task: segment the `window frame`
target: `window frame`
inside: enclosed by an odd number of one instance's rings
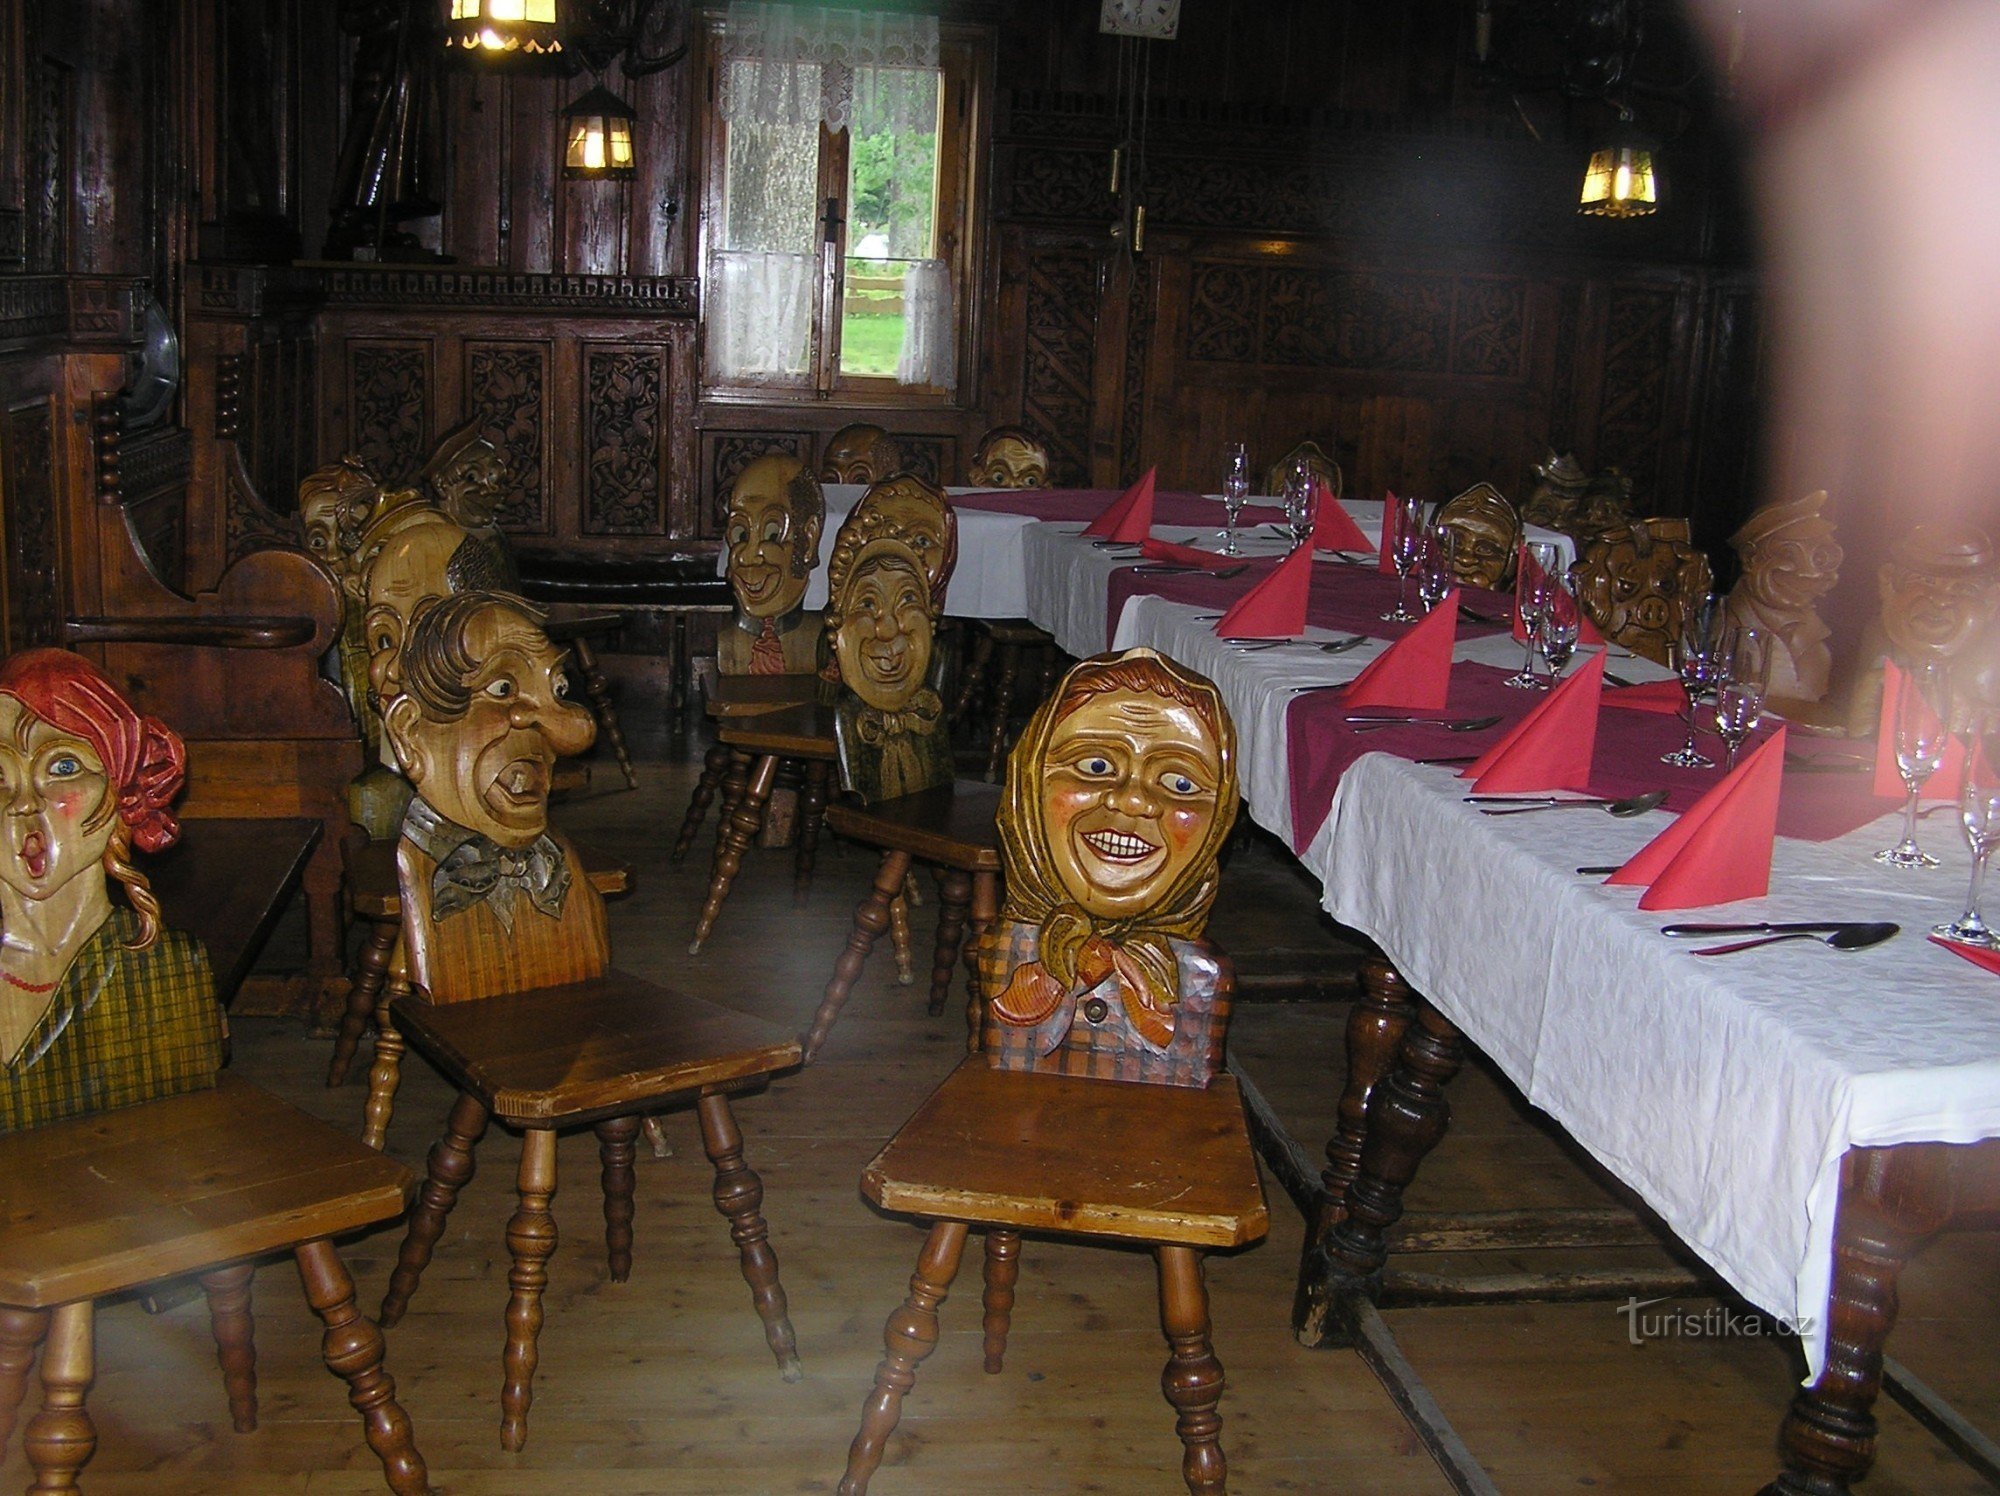
[[[870,408],[967,409],[976,403],[979,370],[975,356],[983,290],[985,214],[981,209],[990,130],[992,39],[983,28],[941,22],[939,43],[940,99],[934,239],[951,277],[958,380],[956,391],[933,385],[901,385],[891,376],[849,374],[840,370],[841,302],[848,262],[847,185],[850,133],[820,126],[815,220],[819,222],[809,366],[803,375],[719,376],[710,362],[705,294],[701,357],[702,398],[719,402],[825,404]],[[710,262],[721,241],[728,130],[718,108],[719,16],[711,15],[703,29],[701,116],[697,123],[701,202],[696,259],[705,286],[711,284]],[[839,200],[839,221],[830,240],[824,230],[827,200]]]

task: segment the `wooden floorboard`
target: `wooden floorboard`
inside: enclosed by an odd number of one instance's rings
[[[668,1116],[672,1159],[640,1155],[634,1274],[620,1286],[604,1273],[594,1140],[563,1139],[548,1317],[526,1451],[507,1456],[497,1439],[507,1217],[518,1143],[494,1127],[408,1318],[388,1335],[389,1362],[435,1480],[454,1496],[709,1496],[832,1491],[881,1347],[882,1322],[904,1293],[922,1232],[867,1207],[855,1188],[864,1164],[964,1052],[959,995],[943,1020],[923,1016],[924,987],[897,987],[885,950],[869,966],[820,1064],[736,1105],[789,1292],[806,1379],[783,1385],[750,1306],[689,1111]],[[1452,1426],[1503,1493],[1751,1493],[1774,1473],[1774,1433],[1797,1373],[1793,1348],[1775,1340],[1654,1340],[1635,1348],[1613,1303],[1390,1310],[1384,1320]],[[976,1260],[945,1303],[941,1346],[924,1366],[873,1490],[880,1496],[1178,1491],[1179,1445],[1158,1382],[1164,1356],[1151,1263],[1143,1253],[1028,1241],[1006,1370],[981,1372]],[[201,1304],[150,1317],[128,1302],[99,1316],[98,1445],[83,1484],[94,1496],[345,1496],[384,1489],[339,1385],[318,1360],[319,1329],[283,1260],[256,1276],[262,1428],[248,1437],[231,1433]],[[706,873],[706,846],[678,870],[664,863],[691,777],[684,765],[641,762],[642,790],[613,793],[614,771],[561,813],[564,827],[637,867],[638,892],[610,906],[617,963],[767,1020],[804,1025],[875,864],[869,852],[825,846],[810,907],[792,910],[789,852],[753,852],[709,945],[693,959],[684,950]],[[1273,1227],[1266,1243],[1209,1259],[1216,1348],[1230,1378],[1222,1409],[1232,1491],[1438,1496],[1450,1489],[1359,1356],[1298,1349],[1287,1325],[1302,1228],[1284,1193],[1266,1178]],[[1607,1207],[1619,1198],[1493,1076],[1474,1064],[1452,1087],[1455,1131],[1411,1191],[1411,1209],[1462,1212],[1535,1206]],[[1905,1277],[1904,1323],[1890,1350],[1983,1430],[2000,1432],[2000,1237],[1985,1231],[1943,1241]],[[1344,1010],[1337,1002],[1240,1004],[1231,1055],[1317,1162],[1337,1101]],[[1330,971],[1352,961],[1281,854],[1255,840],[1234,851],[1215,935],[1236,948],[1323,952]],[[320,1115],[358,1129],[362,1087],[322,1088],[328,1047],[280,1020],[237,1019],[236,1068]],[[1881,1462],[1859,1496],[1962,1496],[1990,1489],[1885,1398]],[[414,1054],[389,1138],[390,1152],[420,1168],[450,1097]],[[401,1235],[383,1231],[344,1248],[368,1311],[379,1301]],[[0,1490],[27,1483],[18,1434],[0,1466]],[[1500,1267],[1536,1268],[1535,1253],[1497,1253]],[[931,934],[934,903],[913,916],[920,943]]]

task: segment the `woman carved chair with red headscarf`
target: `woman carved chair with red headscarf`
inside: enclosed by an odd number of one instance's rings
[[[185,778],[185,754],[181,739],[157,720],[139,716],[91,664],[66,650],[40,649],[15,654],[0,664],[0,1133],[212,1086],[223,1057],[222,1019],[205,950],[190,937],[161,928],[160,908],[131,853],[160,851],[178,839],[179,826],[168,807]],[[125,906],[111,902],[110,879],[123,886]]]

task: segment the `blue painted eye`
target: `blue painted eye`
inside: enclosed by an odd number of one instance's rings
[[[1184,775],[1178,774],[1169,774],[1166,778],[1166,785],[1174,793],[1181,795],[1192,795],[1199,789],[1195,782]]]
[[[1083,760],[1078,766],[1084,773],[1096,776],[1110,775],[1112,767],[1108,760],[1100,756],[1093,756]]]
[[[72,777],[82,772],[82,763],[73,756],[65,755],[52,761],[47,768],[52,777],[64,778]]]

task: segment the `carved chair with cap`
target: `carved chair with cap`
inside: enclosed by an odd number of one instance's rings
[[[1150,1248],[1158,1267],[1161,1322],[1170,1348],[1161,1386],[1176,1412],[1185,1484],[1199,1496],[1221,1496],[1227,1480],[1218,1413],[1224,1373],[1212,1350],[1202,1254],[1259,1239],[1269,1224],[1240,1093],[1220,1064],[1234,980],[1226,957],[1200,939],[1216,879],[1214,856],[1236,812],[1232,730],[1214,687],[1145,651],[1077,666],[1037,712],[1011,756],[999,831],[1008,889],[1003,915],[977,946],[978,973],[984,1000],[984,1052],[966,1057],[863,1172],[862,1193],[881,1208],[929,1223],[907,1299],[886,1321],[885,1350],[838,1490],[861,1496],[882,1459],[919,1365],[939,1344],[939,1313],[973,1227],[984,1230],[984,1370],[1002,1371],[1024,1230]],[[1140,840],[1170,812],[1195,831],[1137,886],[1052,825],[1060,817],[1086,844],[1115,820],[1123,836]]]
[[[369,1098],[371,1111],[383,1103],[378,1085],[394,1086],[395,1038],[415,1045],[459,1091],[429,1168],[378,1317],[385,1328],[399,1322],[419,1285],[490,1118],[522,1134],[518,1207],[506,1231],[512,1260],[502,1395],[502,1445],[518,1451],[525,1442],[549,1258],[557,1243],[549,1203],[555,1187],[558,1131],[589,1125],[596,1132],[603,1164],[605,1237],[612,1281],[623,1282],[631,1272],[635,1142],[644,1112],[692,1101],[715,1172],[714,1202],[728,1224],[767,1342],[788,1382],[799,1377],[796,1342],[762,1210],[763,1185],[746,1161],[730,1098],[799,1063],[798,1042],[772,1026],[680,991],[611,970],[603,903],[574,847],[546,825],[546,767],[590,721],[556,695],[553,647],[532,642],[532,619],[492,596],[468,593],[419,614],[403,651],[406,691],[385,712],[385,725],[418,794],[396,857],[410,993],[386,1005]],[[456,722],[435,703],[449,699],[454,660],[483,659],[481,643],[518,637],[530,641],[511,653],[492,646],[491,658],[529,658],[497,709],[475,704]],[[480,750],[512,724],[509,745],[519,744],[524,721],[545,739],[539,764],[521,760],[495,780],[514,802],[508,819],[481,813]],[[474,826],[449,821],[444,806],[456,807]]]
[[[1457,534],[1453,568],[1459,583],[1493,590],[1508,584],[1523,531],[1518,513],[1492,484],[1482,482],[1443,502],[1433,516],[1432,523]]]

